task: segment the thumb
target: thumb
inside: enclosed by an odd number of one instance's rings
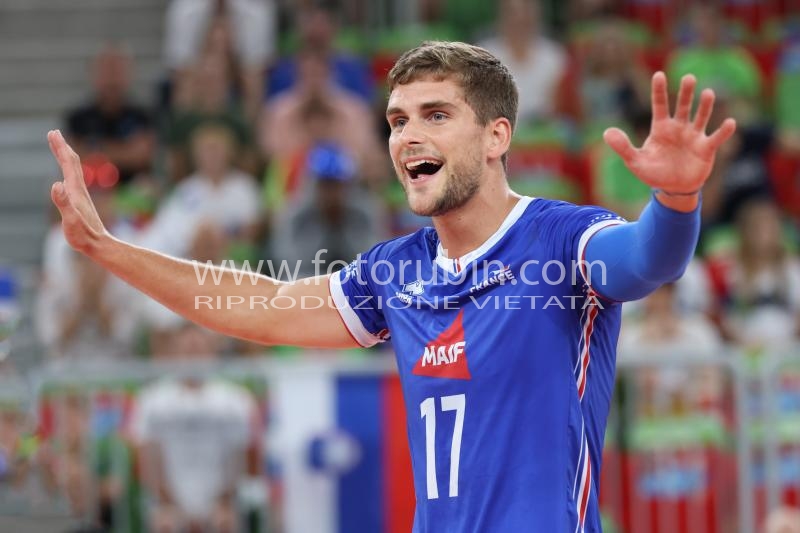
[[[636,155],[637,151],[632,144],[627,134],[618,128],[607,128],[603,135],[604,140],[608,146],[622,158],[626,163],[630,163]]]
[[[63,182],[57,181],[52,185],[51,190],[51,198],[55,205],[61,210],[69,206],[69,199],[67,194],[65,190]]]

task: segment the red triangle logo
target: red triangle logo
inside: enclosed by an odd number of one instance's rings
[[[466,346],[463,327],[463,310],[461,310],[452,324],[432,342],[428,343],[412,371],[415,375],[431,377],[455,379],[470,380],[471,376],[468,368]]]

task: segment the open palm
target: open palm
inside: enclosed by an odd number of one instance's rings
[[[727,118],[717,130],[708,135],[705,131],[713,109],[714,93],[711,89],[703,89],[694,119],[690,117],[696,79],[691,75],[684,76],[681,81],[674,117],[670,116],[667,89],[667,80],[664,72],[656,72],[652,80],[652,122],[650,132],[641,148],[635,148],[625,133],[617,128],[610,128],[604,132],[604,140],[623,160],[629,169],[643,182],[652,187],[669,193],[684,194],[696,192],[701,188],[710,174],[718,148],[734,134],[736,126],[734,119]]]
[[[107,233],[97,212],[89,194],[85,183],[79,156],[75,152],[67,143],[60,131],[50,131],[47,136],[49,147],[57,161],[63,176],[63,181],[56,181],[51,188],[51,198],[61,214],[64,234],[69,244],[75,249],[85,253],[89,252],[92,244],[100,236]]]

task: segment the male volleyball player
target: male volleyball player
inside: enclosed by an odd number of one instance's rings
[[[598,493],[601,450],[614,377],[615,351],[620,321],[620,301],[636,299],[679,277],[693,252],[699,232],[700,189],[709,175],[717,148],[734,133],[735,123],[729,119],[708,136],[705,131],[713,107],[714,92],[703,90],[695,116],[690,116],[696,80],[690,76],[682,78],[674,116],[669,113],[666,76],[658,72],[652,79],[652,125],[649,137],[638,150],[619,129],[606,130],[605,139],[638,178],[655,190],[637,222],[628,223],[606,210],[520,196],[509,189],[504,166],[517,112],[518,93],[508,69],[487,51],[467,44],[433,42],[404,53],[389,74],[390,96],[386,115],[391,128],[389,146],[394,167],[413,212],[433,217],[433,227],[378,245],[338,273],[285,284],[262,276],[255,285],[237,282],[232,270],[222,271],[220,284],[198,285],[193,264],[127,244],[110,236],[96,215],[82,178],[79,159],[56,131],[47,135],[65,179],[52,187],[52,198],[62,214],[65,235],[70,244],[115,274],[183,316],[222,333],[264,343],[319,347],[369,346],[391,337],[403,386],[416,495],[415,532],[600,532]],[[216,305],[198,305],[198,296],[272,302],[276,306],[235,306],[221,311]],[[327,305],[301,305],[317,297]]]

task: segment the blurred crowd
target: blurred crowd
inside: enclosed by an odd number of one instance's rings
[[[753,351],[792,343],[800,331],[800,273],[797,262],[797,224],[800,219],[800,109],[792,89],[800,82],[800,25],[795,13],[780,2],[698,2],[579,0],[567,3],[506,0],[491,5],[428,0],[419,4],[418,21],[372,34],[362,28],[358,6],[311,1],[286,4],[270,0],[173,0],[165,12],[165,73],[151,105],[130,99],[135,59],[121,43],[108,43],[93,60],[87,101],[65,112],[64,130],[83,160],[86,179],[103,219],[115,235],[166,253],[204,261],[254,265],[268,260],[276,277],[313,274],[314,258],[322,259],[321,271],[337,268],[381,239],[402,235],[429,222],[408,212],[387,156],[383,79],[397,55],[425,38],[463,39],[485,46],[510,66],[521,91],[519,121],[508,163],[509,179],[516,192],[606,206],[634,220],[651,193],[600,140],[606,126],[622,126],[640,143],[649,129],[649,76],[656,68],[665,70],[673,87],[686,72],[696,75],[699,87],[712,87],[718,96],[711,128],[730,115],[740,124],[735,139],[724,146],[703,193],[703,231],[696,264],[678,286],[654,297],[670,299],[661,307],[704,317],[706,343],[732,342]],[[44,248],[41,339],[57,354],[157,353],[167,330],[180,324],[68,249],[55,221]],[[651,302],[630,309],[643,320],[636,327],[667,328]],[[669,336],[667,331],[646,331],[647,339]],[[250,348],[239,343],[227,349],[246,353]]]
[[[703,192],[703,229],[698,253],[683,279],[624,309],[626,318],[620,340],[620,357],[644,349],[704,357],[733,344],[752,356],[793,346],[800,334],[800,257],[797,252],[800,209],[800,16],[789,1],[573,0],[566,2],[523,0],[419,0],[414,24],[395,24],[377,31],[368,26],[364,3],[266,0],[170,0],[165,11],[164,74],[149,103],[130,98],[136,59],[123,43],[106,43],[92,60],[85,101],[66,111],[62,130],[82,158],[86,182],[107,227],[117,237],[173,255],[204,262],[257,265],[261,259],[274,266],[261,272],[280,277],[314,275],[315,264],[335,270],[380,240],[406,234],[430,222],[408,211],[388,158],[384,76],[398,55],[424,39],[459,39],[483,45],[510,67],[520,89],[519,120],[508,162],[509,182],[518,193],[606,206],[634,220],[651,193],[601,141],[604,128],[619,125],[640,143],[649,131],[649,78],[656,69],[665,70],[673,89],[686,72],[696,75],[699,88],[712,87],[717,96],[712,128],[731,115],[739,124],[735,138],[724,146]],[[223,359],[263,353],[266,348],[226,339],[191,324],[142,296],[68,247],[54,211],[52,228],[45,242],[37,317],[39,337],[52,359],[168,359],[195,352]],[[185,417],[188,430],[174,438],[191,439],[197,406],[204,402],[241,415],[226,444],[246,458],[252,439],[252,400],[235,387],[190,382],[160,384],[136,401],[127,433],[140,453],[164,434],[164,417]],[[635,378],[643,414],[713,408],[726,402],[720,374],[711,371],[644,371]],[[197,481],[217,488],[202,502],[157,478],[149,488],[154,495],[151,519],[156,531],[176,531],[181,520],[216,520],[219,532],[232,530],[229,485],[219,477]],[[91,465],[70,459],[86,456],[72,450],[88,417],[78,400],[66,406],[70,428],[52,482],[63,484],[73,509],[102,525],[106,510],[85,511],[83,483]],[[164,445],[158,462],[166,475],[192,462]],[[9,457],[26,442],[0,429],[0,449]],[[100,487],[110,502],[120,486],[110,483]],[[211,408],[206,432],[219,431]]]

